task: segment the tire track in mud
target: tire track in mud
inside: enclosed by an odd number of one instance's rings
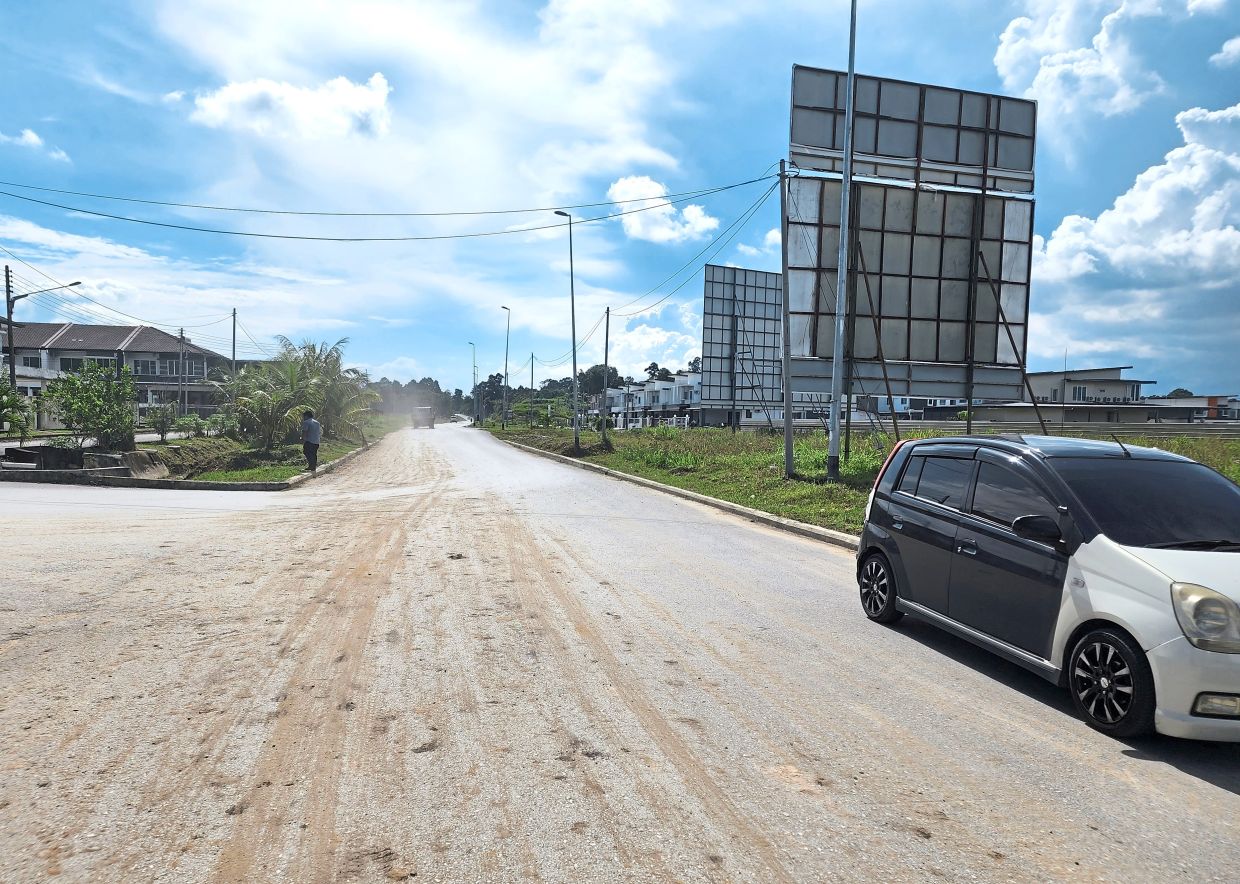
[[[557,575],[558,570],[526,527],[510,515],[504,533],[511,538],[511,560],[523,562],[526,574],[548,591],[549,597],[562,611],[570,628],[590,651],[612,689],[628,711],[638,722],[657,750],[676,771],[685,786],[705,810],[707,818],[734,843],[739,842],[750,857],[755,858],[766,880],[790,881],[795,880],[785,867],[783,854],[765,832],[740,809],[717,783],[707,767],[625,669],[581,602]],[[580,661],[552,642],[551,646],[562,672],[573,673],[581,668]],[[674,824],[680,815],[675,811],[664,810],[662,815],[667,822]],[[585,708],[592,709],[593,705],[582,691],[579,700]],[[565,682],[574,687],[578,679],[566,677]],[[606,717],[595,714],[596,720],[603,721]]]

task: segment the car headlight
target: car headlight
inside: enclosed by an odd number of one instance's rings
[[[1178,622],[1186,638],[1197,648],[1216,652],[1240,654],[1240,607],[1231,599],[1209,588],[1189,583],[1172,583],[1171,590],[1173,605]]]

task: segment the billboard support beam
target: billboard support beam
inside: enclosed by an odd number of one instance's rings
[[[787,208],[789,181],[785,160],[780,159],[781,222],[782,295],[781,300],[782,338],[782,370],[784,433],[784,470],[786,479],[794,479],[793,438],[793,404],[790,313],[788,285],[788,250],[789,218]]]
[[[878,358],[882,371],[884,385],[889,403],[893,426],[893,434],[896,441],[900,441],[900,437],[894,402],[893,393],[887,368],[887,363],[882,350],[882,337],[879,317],[874,302],[864,255],[864,250],[860,241],[857,242],[857,251],[871,317],[875,329],[876,345]]]
[[[1016,342],[1003,308],[1000,296],[990,272],[984,253],[980,249],[977,254],[980,260],[987,284],[995,300],[999,319],[1004,328],[1014,352],[1018,352]],[[1023,383],[1042,430],[1043,435],[1048,435],[1047,427],[1029,380],[1024,361],[1020,365]]]
[[[857,0],[851,0],[849,51],[845,105],[843,175],[841,190],[841,221],[837,276],[835,330],[833,357],[832,390],[827,471],[829,481],[839,481],[840,423],[839,418],[840,400],[843,392],[844,372],[837,368],[843,365],[846,328],[846,297],[850,251],[848,247],[850,195],[852,184],[852,151],[855,93],[855,67]]]

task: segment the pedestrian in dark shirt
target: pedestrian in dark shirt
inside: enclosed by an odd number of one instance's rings
[[[317,467],[318,451],[321,439],[321,425],[314,417],[313,411],[307,409],[303,414],[303,418],[301,426],[301,435],[304,455],[310,472],[315,474]]]

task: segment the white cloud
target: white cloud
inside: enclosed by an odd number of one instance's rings
[[[343,77],[337,77],[316,88],[301,88],[289,83],[263,79],[231,83],[216,91],[196,96],[191,119],[208,126],[249,131],[257,134],[300,139],[315,139],[348,135],[386,135],[392,121],[386,98],[391,90],[383,73],[376,73],[364,84],[356,84]]]
[[[370,315],[366,317],[369,321],[388,328],[395,328],[406,327],[412,324],[412,320],[408,318],[397,318],[374,315]]]
[[[384,377],[404,383],[418,378],[419,375],[425,376],[422,366],[414,357],[401,356],[376,365],[356,364],[351,366],[366,371],[374,381]]]
[[[161,101],[168,104],[175,104],[180,102],[184,97],[186,93],[182,90],[174,90],[161,95]]]
[[[1112,116],[1129,113],[1165,88],[1163,81],[1135,52],[1124,30],[1133,20],[1162,14],[1162,7],[1153,0],[1026,0],[1026,15],[1013,19],[1003,32],[993,61],[1007,89],[1039,101],[1040,129],[1063,147],[1077,130],[1079,117],[1094,114]]]
[[[737,244],[737,252],[747,258],[764,258],[781,257],[781,232],[779,227],[768,230],[764,236],[760,245],[755,246],[742,243]],[[764,269],[763,266],[751,269]]]
[[[1162,162],[1141,172],[1128,190],[1096,218],[1068,215],[1048,239],[1035,239],[1035,290],[1030,333],[1031,353],[1049,357],[1069,346],[1073,352],[1105,352],[1149,360],[1152,368],[1168,375],[1187,372],[1191,363],[1198,375],[1190,379],[1198,386],[1227,386],[1234,341],[1235,292],[1240,291],[1240,108],[1239,104],[1220,110],[1188,109],[1175,117],[1185,143],[1167,153]]]
[[[621,210],[634,213],[621,216],[621,223],[627,237],[658,243],[674,243],[705,238],[720,225],[718,219],[711,216],[700,206],[688,203],[679,211],[666,198],[668,187],[646,176],[628,176],[619,179],[612,184],[607,193],[609,199],[622,202]]]
[[[635,319],[631,326],[627,326],[617,334],[613,332],[611,351],[611,360],[622,376],[644,377],[644,368],[653,361],[673,371],[685,368],[687,364],[700,350],[700,338],[672,330],[651,325]]]
[[[1228,0],[1187,0],[1187,9],[1190,14],[1195,14],[1199,12],[1211,13],[1220,11],[1225,8]]]
[[[1240,62],[1240,35],[1226,41],[1220,50],[1209,58],[1210,64],[1217,68],[1224,68],[1233,66]]]
[[[18,135],[10,136],[0,132],[0,144],[10,144],[35,150],[43,149],[45,145],[44,139],[31,129],[27,128],[22,130]],[[47,147],[44,152],[51,159],[63,162],[70,162],[70,158],[62,149],[55,147]]]

